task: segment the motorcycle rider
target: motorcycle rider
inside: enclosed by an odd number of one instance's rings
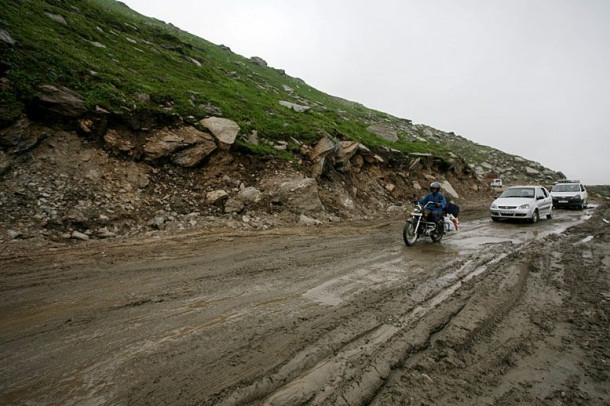
[[[434,203],[427,206],[427,221],[432,222],[438,225],[442,215],[443,210],[447,204],[446,199],[440,191],[441,188],[439,182],[432,182],[429,187],[431,193],[426,196],[417,202],[423,206],[429,202]]]

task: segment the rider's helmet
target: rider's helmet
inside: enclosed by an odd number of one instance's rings
[[[431,192],[434,193],[439,192],[441,188],[440,184],[437,182],[432,182],[429,187]]]

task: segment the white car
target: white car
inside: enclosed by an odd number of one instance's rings
[[[492,202],[490,209],[491,218],[494,222],[503,219],[526,219],[533,223],[537,222],[543,215],[548,219],[552,219],[553,213],[552,198],[547,189],[541,186],[513,186],[506,189],[497,199]]]
[[[555,183],[550,192],[553,200],[553,205],[555,208],[568,207],[576,207],[582,210],[587,207],[588,201],[588,194],[586,189],[580,181],[576,180],[562,180]]]
[[[490,184],[491,187],[502,187],[502,180],[500,178],[496,178],[495,180],[494,178]]]

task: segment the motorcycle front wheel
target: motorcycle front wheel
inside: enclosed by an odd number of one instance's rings
[[[417,232],[416,231],[416,227],[415,223],[411,220],[407,220],[403,230],[403,237],[404,241],[407,246],[411,246],[415,243],[418,238]]]

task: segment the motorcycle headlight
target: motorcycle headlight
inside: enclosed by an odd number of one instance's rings
[[[530,204],[524,204],[520,206],[519,205],[519,209],[528,209],[530,208]]]

